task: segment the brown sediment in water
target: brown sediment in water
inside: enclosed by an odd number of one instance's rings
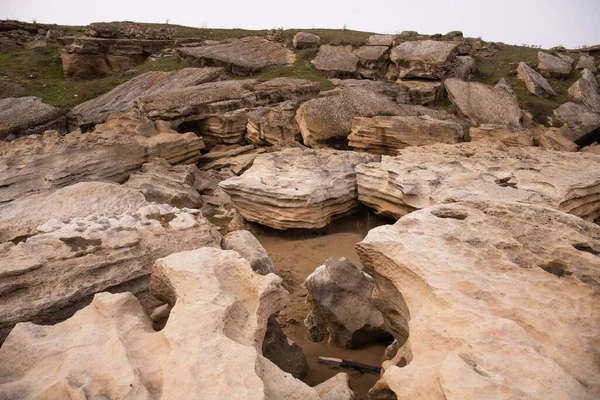
[[[271,256],[278,273],[284,279],[284,285],[291,295],[289,304],[280,313],[278,320],[287,336],[301,346],[306,356],[310,369],[308,375],[304,380],[307,384],[313,386],[326,380],[340,372],[348,372],[350,376],[350,385],[358,394],[364,394],[373,386],[378,379],[376,375],[337,368],[318,363],[318,356],[343,358],[371,365],[381,365],[386,344],[374,344],[351,350],[332,347],[327,344],[327,340],[319,343],[312,342],[306,337],[303,321],[309,311],[305,300],[306,290],[302,285],[305,280],[329,255],[338,259],[343,257],[360,267],[360,261],[353,246],[362,240],[371,228],[392,222],[375,216],[367,210],[362,210],[352,215],[335,221],[325,229],[317,231],[301,230],[280,231],[252,225],[252,231]]]

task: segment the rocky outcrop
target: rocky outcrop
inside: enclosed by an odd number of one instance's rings
[[[394,359],[383,363],[382,380],[379,384],[392,390],[399,399],[423,398],[488,399],[526,398],[581,399],[591,400],[600,396],[600,376],[595,353],[600,336],[597,328],[600,323],[599,303],[600,261],[596,254],[600,249],[600,228],[571,215],[547,208],[518,203],[467,202],[431,207],[403,217],[396,224],[374,228],[356,248],[365,270],[375,279],[374,302],[381,312],[390,331],[403,344]]]
[[[440,104],[443,98],[444,92],[443,87],[443,83],[439,81],[415,80],[409,80],[399,79],[395,82],[397,86],[405,90],[405,100],[403,103],[426,106],[434,106]]]
[[[336,260],[328,257],[312,274],[308,276],[304,284],[308,291],[307,301],[313,314],[317,316],[324,324],[329,334],[329,345],[337,347],[352,348],[371,342],[383,341],[390,338],[390,334],[386,332],[383,317],[372,303],[373,280],[353,264],[345,259]]]
[[[596,70],[596,62],[595,57],[587,55],[581,55],[576,66],[578,70],[588,69],[592,71]]]
[[[314,34],[305,32],[299,32],[294,36],[292,41],[293,45],[296,49],[315,48],[320,46],[320,37]]]
[[[29,321],[46,324],[59,322],[90,301],[93,294],[106,290],[138,292],[147,289],[150,267],[154,260],[174,252],[205,246],[220,247],[221,238],[212,225],[201,216],[198,210],[185,211],[165,205],[148,204],[136,210],[112,217],[89,215],[64,221],[50,220],[39,228],[39,233],[16,245],[10,242],[0,245],[1,258],[0,269],[0,290],[3,300],[0,310],[0,332],[2,339],[17,322]]]
[[[445,120],[437,119],[426,115],[424,116],[396,116],[390,117],[382,116],[370,118],[362,117],[354,118],[352,124],[352,133],[348,136],[349,146],[357,150],[361,150],[376,154],[395,155],[399,149],[409,146],[420,146],[438,143],[456,143],[465,140],[465,134],[462,126],[449,118]]]
[[[376,34],[369,36],[366,43],[369,46],[384,46],[391,47],[394,41],[394,36],[392,35],[379,34]]]
[[[356,77],[358,70],[359,57],[353,53],[352,46],[340,46],[324,45],[321,46],[317,55],[311,62],[318,70],[322,71],[331,77]]]
[[[500,141],[506,146],[534,146],[534,133],[527,129],[517,128],[513,128],[502,125],[485,124],[478,127],[469,127],[469,135],[473,142],[482,141],[492,139]]]
[[[252,167],[239,177],[235,177],[224,181],[219,184],[231,197],[232,202],[241,215],[247,220],[278,229],[303,228],[313,229],[327,226],[333,218],[352,213],[358,205],[356,194],[355,168],[358,164],[376,160],[375,156],[364,154],[331,150],[313,150],[287,149],[282,151],[260,155],[256,158]]]
[[[240,175],[250,167],[258,155],[267,151],[263,148],[255,148],[251,145],[244,146],[238,145],[224,146],[226,145],[219,145],[211,149],[208,153],[201,156],[198,161],[201,170],[207,171],[210,170],[215,170],[219,171],[228,170],[233,174]]]
[[[412,103],[406,85],[397,84],[393,82],[386,82],[377,80],[361,79],[337,79],[335,78],[330,80],[336,87],[341,89],[346,88],[357,88],[378,93],[387,97],[394,102],[402,104],[408,103]]]
[[[544,77],[551,78],[566,78],[570,74],[572,69],[573,59],[569,57],[567,58],[562,58],[558,56],[543,52],[538,52],[538,68],[540,72]]]
[[[557,94],[553,88],[543,76],[523,62],[520,62],[517,69],[518,78],[524,82],[528,91],[533,95],[546,98],[556,96]]]
[[[259,107],[249,112],[247,116],[248,120],[245,138],[248,142],[258,145],[267,145],[282,144],[298,142],[301,137],[298,125],[295,119],[297,104],[290,101],[281,103],[275,106]]]
[[[470,82],[465,82],[458,79],[453,78],[445,80],[444,84],[450,101],[458,107],[461,113],[467,116],[476,124],[494,124],[515,127],[520,127],[520,122],[522,113],[516,98],[512,96],[504,90],[494,88],[480,83]]]
[[[268,318],[284,306],[286,293],[276,275],[261,276],[252,272],[249,263],[234,252],[205,247],[196,250],[177,253],[156,261],[152,269],[151,291],[153,295],[168,302],[173,308],[164,328],[156,333],[137,299],[129,293],[96,295],[92,303],[69,320],[52,327],[18,324],[0,351],[1,396],[15,399],[34,398],[63,398],[71,396],[109,397],[115,399],[178,398],[192,393],[204,399],[242,398],[315,400],[320,398],[316,391],[282,371],[261,354]],[[73,383],[73,377],[79,377],[79,383]]]
[[[178,48],[176,51],[178,57],[195,66],[214,66],[223,67],[235,75],[249,75],[260,71],[270,66],[292,64],[295,60],[295,56],[293,52],[282,44],[264,39],[259,37],[247,37],[239,39],[230,39],[219,43],[206,45],[198,47],[188,47]]]
[[[221,245],[224,250],[234,250],[250,263],[252,270],[262,275],[266,275],[270,273],[276,273],[276,271],[271,258],[264,248],[252,233],[246,230],[239,230],[228,233],[223,239]]]
[[[67,115],[69,126],[71,130],[79,128],[86,130],[105,121],[110,114],[129,112],[138,98],[148,96],[170,90],[175,90],[187,87],[195,86],[205,83],[225,79],[225,70],[221,68],[185,68],[180,70],[169,72],[155,71],[146,73],[136,77],[118,86],[105,94],[75,106]]]
[[[314,147],[338,138],[344,140],[350,134],[352,127],[352,117],[371,117],[379,115],[397,115],[401,112],[397,104],[384,96],[372,91],[356,88],[347,88],[334,92],[327,96],[311,100],[301,104],[297,112],[296,117],[305,145]]]
[[[392,49],[390,59],[397,65],[400,78],[419,78],[442,79],[450,69],[458,53],[458,43],[454,42],[442,42],[429,40],[406,41]]]
[[[498,200],[550,205],[558,209],[592,221],[600,216],[600,158],[590,154],[547,151],[533,147],[507,148],[498,143],[475,142],[455,145],[436,145],[424,147],[411,147],[401,150],[396,157],[383,157],[381,163],[360,164],[356,169],[359,200],[383,215],[397,218],[410,212],[437,204],[468,200]]]
[[[0,203],[7,202],[30,193],[53,190],[83,181],[105,180],[109,181],[122,182],[145,163],[156,158],[163,158],[172,164],[196,162],[200,151],[204,146],[202,140],[192,133],[181,134],[165,127],[158,121],[154,123],[141,117],[128,114],[112,115],[106,123],[98,126],[94,134],[83,134],[77,131],[61,136],[57,131],[48,131],[42,136],[38,135],[25,137],[15,141],[0,143]]]
[[[13,140],[19,137],[34,134],[40,134],[47,130],[56,130],[62,133],[66,133],[66,125],[64,113],[59,109],[43,102],[41,98],[29,96],[31,97],[8,98],[0,99],[0,140]]]

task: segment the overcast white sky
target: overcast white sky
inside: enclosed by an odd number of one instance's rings
[[[333,1],[319,0],[286,1],[264,0],[214,0],[208,1],[160,0],[0,0],[0,18],[74,25],[83,25],[97,21],[113,21],[164,22],[169,19],[170,23],[197,27],[263,29],[276,27],[293,28],[342,28],[345,24],[349,29],[387,33],[414,30],[424,33],[444,33],[454,30],[462,30],[466,36],[479,37],[489,41],[500,41],[511,44],[536,44],[547,48],[561,44],[567,47],[600,44],[600,0],[508,0],[486,1],[447,0],[375,1],[337,0]]]

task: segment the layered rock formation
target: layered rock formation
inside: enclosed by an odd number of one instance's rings
[[[515,201],[538,204],[548,204],[558,209],[592,221],[600,216],[600,158],[591,154],[546,151],[532,147],[507,148],[498,143],[484,142],[476,142],[456,145],[436,145],[424,147],[411,147],[401,150],[396,157],[383,157],[381,163],[370,163],[356,166],[359,200],[383,215],[397,218],[415,210],[438,204],[472,199]]]
[[[13,140],[18,137],[35,134],[40,134],[47,130],[56,130],[61,133],[66,133],[66,124],[64,114],[60,109],[49,105],[43,102],[41,98],[31,97],[7,98],[0,99],[0,140],[4,140],[8,139]]]
[[[230,196],[235,207],[246,220],[279,229],[302,228],[314,229],[326,226],[332,218],[352,213],[358,205],[356,194],[355,167],[359,164],[376,160],[376,156],[365,154],[327,150],[313,150],[287,149],[282,151],[260,155],[256,158],[252,167],[239,177],[235,177],[224,181],[219,184]]]
[[[443,78],[450,68],[455,59],[458,54],[458,43],[454,42],[444,42],[428,40],[410,41],[404,42],[392,49],[390,57],[392,62],[396,63],[400,78],[427,78],[439,79]]]
[[[353,53],[352,46],[340,46],[324,45],[319,48],[317,56],[311,62],[317,69],[325,72],[328,76],[335,77],[356,77],[359,60],[359,56]]]
[[[270,273],[276,273],[272,259],[264,248],[252,233],[246,230],[239,230],[228,233],[223,239],[221,245],[224,250],[234,250],[250,263],[252,270],[262,275],[266,275]]]
[[[520,62],[517,69],[518,78],[524,82],[526,86],[528,91],[533,95],[546,98],[556,96],[557,94],[550,84],[548,82],[541,74],[534,70],[525,63],[524,62]]]
[[[365,271],[375,278],[374,300],[384,317],[386,325],[397,339],[409,338],[393,360],[384,362],[382,380],[376,387],[391,389],[399,399],[423,398],[482,399],[534,398],[591,400],[600,396],[600,376],[596,353],[600,337],[597,327],[600,323],[599,303],[600,261],[597,254],[600,249],[600,228],[571,215],[547,208],[517,203],[467,202],[431,207],[403,217],[395,224],[373,229],[356,247]]]
[[[248,120],[245,137],[248,142],[258,145],[266,145],[283,144],[297,142],[300,138],[300,130],[295,119],[297,106],[295,102],[284,102],[274,106],[260,107],[249,112],[247,116]]]

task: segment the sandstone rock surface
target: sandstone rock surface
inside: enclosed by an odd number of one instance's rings
[[[524,82],[529,92],[533,95],[546,98],[556,96],[557,94],[550,84],[548,82],[541,74],[534,70],[525,63],[524,62],[520,62],[517,69],[518,78]]]
[[[599,249],[600,228],[571,215],[547,208],[517,203],[467,202],[427,208],[403,217],[396,224],[374,228],[356,247],[365,271],[374,277],[374,299],[395,338],[409,338],[394,359],[383,363],[382,383],[393,391],[399,399],[423,398],[482,399],[592,399],[600,396],[600,373],[594,350],[598,345],[600,261],[596,254]]]
[[[246,230],[239,230],[228,233],[223,239],[221,245],[224,250],[234,250],[250,263],[252,270],[262,275],[266,275],[270,273],[276,273],[276,271],[271,258],[264,248],[252,233]]]
[[[511,96],[516,97],[516,95],[514,92],[514,91],[508,82],[503,78],[502,77],[494,87],[496,89],[501,89],[505,91],[511,95]]]
[[[482,141],[492,139],[500,141],[506,146],[513,146],[517,147],[522,146],[534,146],[534,133],[527,129],[517,128],[513,128],[502,125],[485,124],[478,127],[471,127],[469,130],[469,134],[473,142]]]
[[[541,74],[546,77],[565,78],[571,73],[573,60],[572,58],[566,59],[558,56],[543,52],[538,52],[538,68]]]
[[[298,32],[293,38],[292,42],[294,47],[298,49],[310,48],[315,47],[320,47],[320,37],[314,34],[306,32]]]
[[[595,76],[594,75],[591,70],[586,68],[587,69],[583,69],[581,78],[574,83],[568,90],[569,100],[574,102],[583,104],[593,112],[600,114],[600,97],[599,86]]]
[[[311,62],[316,68],[328,74],[333,77],[337,76],[342,77],[355,76],[357,72],[359,58],[352,50],[352,46],[340,46],[324,45],[319,48],[317,56]]]
[[[247,220],[278,229],[303,228],[313,229],[325,227],[334,217],[351,214],[358,205],[356,194],[355,168],[358,164],[376,160],[376,156],[331,150],[313,150],[287,149],[282,151],[259,155],[250,169],[240,176],[223,181],[219,185],[229,194],[234,205],[242,216]]]
[[[596,61],[595,57],[586,55],[581,55],[576,66],[577,70],[589,69],[593,72],[596,68]]]
[[[297,142],[301,137],[299,128],[295,118],[297,106],[295,102],[287,101],[274,106],[260,107],[252,110],[248,114],[247,132],[245,137],[248,142],[259,145],[266,145],[283,144]]]
[[[42,133],[46,130],[56,130],[62,133],[66,133],[66,124],[63,112],[59,109],[43,102],[41,98],[29,96],[31,97],[6,98],[0,99],[0,140],[13,139],[23,136]]]
[[[441,42],[429,40],[406,41],[392,49],[390,57],[392,62],[397,65],[400,78],[428,78],[439,79],[443,78],[450,68],[453,61],[458,53],[458,43],[454,42]]]
[[[385,46],[389,47],[392,46],[394,39],[394,35],[376,34],[368,37],[366,45],[371,46]]]

